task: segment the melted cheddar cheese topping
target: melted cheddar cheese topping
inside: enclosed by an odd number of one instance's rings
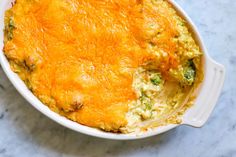
[[[128,124],[127,114],[130,104],[138,100],[139,96],[133,85],[135,72],[141,67],[149,67],[156,70],[167,80],[175,80],[180,83],[181,78],[177,76],[178,70],[182,63],[195,57],[200,55],[199,50],[187,29],[180,27],[184,22],[177,16],[175,12],[167,2],[162,0],[51,0],[18,0],[11,9],[6,12],[5,23],[5,41],[4,51],[11,64],[12,69],[20,75],[30,89],[39,99],[53,110],[75,121],[88,126],[99,128],[109,131],[117,131]],[[181,35],[181,28],[190,40],[187,47],[180,39]],[[192,55],[184,55],[191,51]]]

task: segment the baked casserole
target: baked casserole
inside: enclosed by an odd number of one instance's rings
[[[176,124],[181,122],[181,115],[192,105],[194,98],[193,92],[199,85],[203,77],[202,66],[202,54],[191,33],[186,23],[176,12],[166,0],[38,0],[17,0],[5,15],[4,52],[10,63],[12,70],[18,74],[32,92],[46,105],[52,110],[72,120],[84,125],[101,129],[106,131],[126,133],[146,130],[153,127],[169,124]]]

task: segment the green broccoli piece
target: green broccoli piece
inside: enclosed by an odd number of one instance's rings
[[[8,21],[8,23],[5,28],[5,32],[8,40],[12,40],[13,38],[13,31],[16,27],[15,28],[15,24],[12,17],[10,17]]]
[[[161,79],[161,75],[159,73],[154,75],[150,78],[151,83],[154,85],[159,85],[160,84],[162,80]]]
[[[141,103],[145,106],[147,110],[151,110],[153,105],[152,104],[150,99],[143,91],[142,94],[139,99],[140,99]]]
[[[194,64],[192,60],[189,60],[186,67],[184,69],[183,74],[184,78],[188,85],[192,85],[194,83],[196,75],[196,69]]]

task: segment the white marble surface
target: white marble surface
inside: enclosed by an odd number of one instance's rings
[[[95,156],[93,157],[106,156],[131,156],[144,157],[148,156],[175,157],[206,157],[235,157],[236,155],[236,58],[236,0],[176,0],[187,12],[199,28],[211,56],[216,60],[226,66],[227,70],[227,75],[224,89],[218,102],[217,106],[208,122],[203,128],[199,129],[183,126],[164,134],[143,140],[133,141],[114,141],[95,138],[80,134],[67,129],[55,123],[37,111],[19,95],[10,83],[3,72],[0,67],[0,157],[77,157],[81,156],[86,157]]]

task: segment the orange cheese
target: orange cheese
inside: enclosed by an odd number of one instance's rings
[[[168,18],[170,14],[167,10],[153,7],[152,2],[148,0],[63,0],[17,0],[17,2],[10,11],[9,16],[12,15],[16,28],[13,33],[13,39],[5,42],[4,51],[8,58],[17,63],[21,62],[28,66],[32,65],[32,70],[26,72],[24,79],[28,81],[34,94],[52,109],[84,125],[102,128],[106,130],[116,130],[123,126],[127,123],[125,116],[128,109],[128,103],[137,98],[132,88],[133,74],[136,68],[143,65],[145,61],[156,57],[146,50],[147,44],[153,43],[168,54],[168,59],[164,61],[160,70],[165,71],[172,67],[176,67],[178,63],[175,53],[176,45],[169,39],[177,34],[173,26],[175,22]],[[155,29],[163,30],[161,38],[155,38],[156,33]],[[158,27],[152,29],[153,24]]]

